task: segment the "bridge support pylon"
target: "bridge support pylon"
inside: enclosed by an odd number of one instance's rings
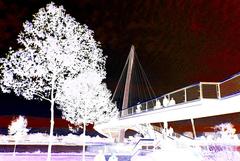
[[[163,129],[164,137],[166,137],[168,132],[168,123],[169,122],[165,121],[163,123]]]
[[[126,130],[125,129],[121,129],[119,132],[119,137],[118,141],[121,143],[123,143],[125,138],[125,132]]]
[[[196,136],[196,132],[194,120],[195,119],[191,118],[191,121],[193,133],[193,137],[195,140]]]

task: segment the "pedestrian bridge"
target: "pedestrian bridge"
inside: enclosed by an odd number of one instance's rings
[[[221,82],[202,82],[182,88],[178,90],[168,93],[160,97],[155,98],[146,102],[130,107],[119,112],[119,117],[111,122],[99,124],[95,125],[95,129],[99,131],[99,132],[105,129],[114,129],[129,128],[137,124],[150,123],[164,122],[177,121],[182,120],[199,118],[233,113],[240,112],[240,72],[230,78]]]

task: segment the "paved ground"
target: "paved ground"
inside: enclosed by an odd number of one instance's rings
[[[46,161],[47,155],[48,154],[17,154],[16,156],[12,156],[12,154],[0,154],[0,161]],[[52,154],[52,161],[77,161],[81,160],[81,156],[77,155],[66,155]],[[95,156],[86,156],[86,161],[92,161],[94,157]]]
[[[47,155],[46,153],[37,154],[25,153],[17,153],[16,156],[12,156],[12,153],[0,153],[0,161],[46,161]],[[60,153],[53,153],[52,156],[52,161],[80,161],[82,157],[80,154],[73,153],[68,154]],[[95,156],[95,154],[87,154],[86,157],[86,161],[93,161]],[[119,161],[130,161],[130,157],[128,156],[118,156]],[[106,160],[108,160],[109,156],[105,156]]]

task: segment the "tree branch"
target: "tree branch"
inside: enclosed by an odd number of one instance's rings
[[[47,101],[51,101],[51,100],[45,97],[40,94],[36,93],[33,94]]]

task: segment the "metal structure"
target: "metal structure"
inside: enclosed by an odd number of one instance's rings
[[[128,65],[127,74],[126,81],[124,89],[124,94],[123,98],[122,109],[127,109],[128,107],[129,91],[130,84],[131,80],[132,71],[134,59],[134,54],[135,50],[134,52],[135,49],[133,45],[132,44],[131,48],[128,58],[128,60],[127,60],[129,64]]]
[[[137,105],[139,108],[139,104],[120,111],[121,115],[121,118],[127,117],[133,115],[138,114],[149,111],[161,109],[166,108],[170,108],[173,106],[186,104],[190,103],[194,101],[209,100],[220,100],[225,99],[229,97],[231,97],[240,93],[240,73],[222,82],[201,82],[197,84],[191,85],[174,91],[146,102],[141,103],[141,111],[137,110]],[[162,104],[164,97],[168,98],[168,99],[172,98],[175,100],[175,104],[164,107]],[[160,101],[161,105],[157,107],[156,104],[157,101]],[[124,112],[125,110],[129,111],[125,114]]]
[[[100,132],[107,128],[113,131],[120,131],[119,137],[123,140],[124,134],[124,129],[132,128],[138,124],[142,124],[157,123],[161,122],[164,124],[164,128],[168,128],[168,122],[184,120],[190,120],[191,122],[193,135],[194,139],[196,136],[196,132],[195,123],[194,119],[200,118],[240,112],[240,73],[239,73],[228,79],[222,82],[202,82],[185,87],[166,94],[148,101],[139,103],[136,105],[129,107],[128,106],[130,89],[130,85],[132,77],[132,73],[135,55],[134,56],[135,51],[134,46],[132,46],[126,63],[124,69],[128,63],[127,74],[124,89],[124,93],[122,105],[122,109],[119,113],[118,119],[109,123],[99,124],[101,125],[95,125],[95,129]],[[115,90],[114,96],[116,92]]]
[[[172,121],[187,120],[187,119],[191,120],[194,137],[196,134],[194,123],[194,119],[200,118],[240,112],[240,73],[222,82],[203,82],[182,88],[178,90],[168,93],[160,97],[155,98],[146,102],[141,103],[140,105],[136,105],[120,111],[119,118],[116,120],[109,123],[102,124],[96,125],[96,129],[113,128],[131,128],[131,126],[135,126],[136,124],[147,123],[169,122]],[[162,105],[164,97],[168,98],[168,99],[172,98],[175,100],[175,104],[164,107]],[[162,104],[157,106],[155,105],[158,100]],[[140,106],[140,110],[136,109]]]

